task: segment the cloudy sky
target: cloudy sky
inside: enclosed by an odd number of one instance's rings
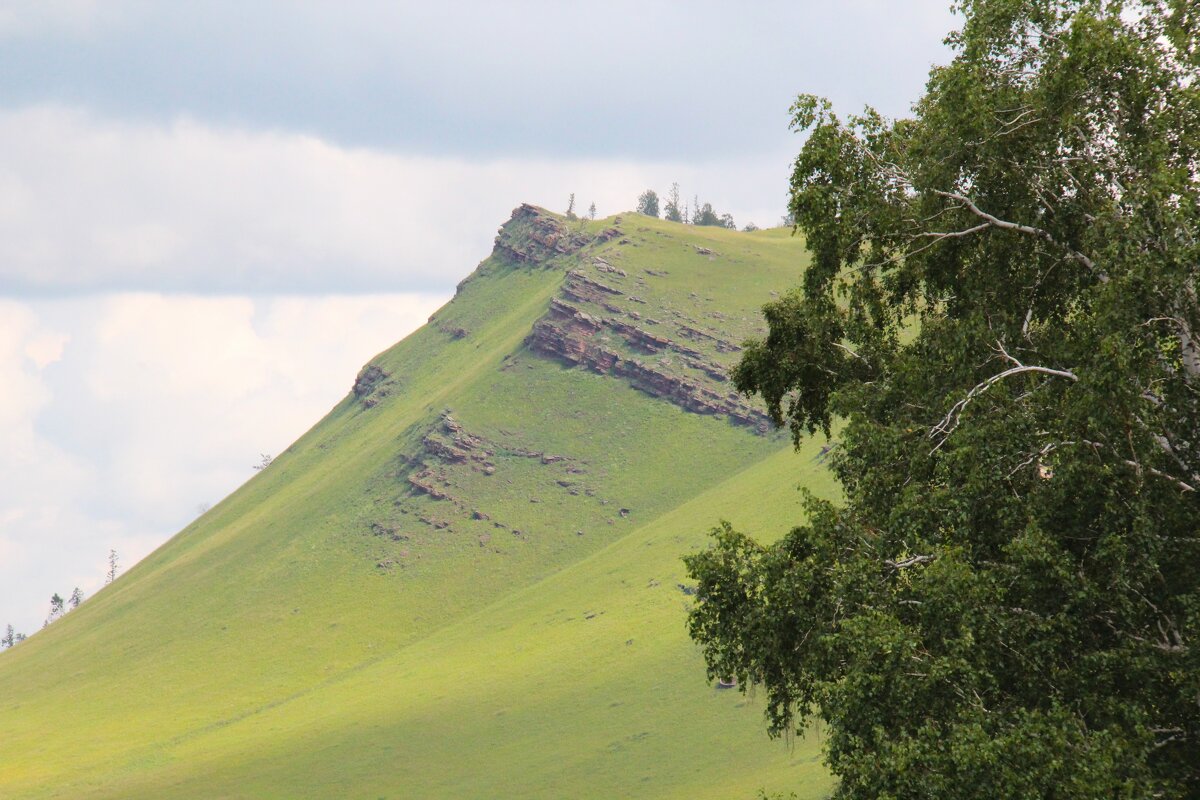
[[[787,2],[361,2],[0,0],[0,622],[31,633],[42,625],[50,593],[99,589],[111,548],[128,567],[249,477],[261,454],[281,451],[343,396],[363,362],[419,326],[488,251],[496,228],[521,201],[563,209],[569,192],[606,215],[628,210],[644,188],[667,189],[672,181],[743,223],[775,224],[784,210],[788,165],[800,142],[787,130],[789,104],[800,91],[826,95],[845,113],[869,104],[892,116],[904,114],[919,93],[930,65],[948,59],[940,40],[954,24],[945,0],[791,0]]]

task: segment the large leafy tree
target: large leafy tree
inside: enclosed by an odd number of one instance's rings
[[[843,503],[810,501],[808,521],[768,548],[723,525],[712,548],[687,560],[700,592],[689,622],[714,677],[734,677],[765,690],[769,729],[782,734],[822,719],[828,761],[844,798],[1200,797],[1200,243],[1200,20],[1193,0],[963,0],[952,64],[934,70],[911,119],[889,121],[870,111],[844,122],[821,100],[803,96],[794,107],[795,127],[809,132],[792,174],[790,210],[813,255],[801,287],[765,308],[770,333],[748,347],[734,377],[740,390],[761,395],[778,425],[789,424],[795,437],[836,428],[833,468],[844,489]]]

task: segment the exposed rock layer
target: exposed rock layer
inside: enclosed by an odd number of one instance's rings
[[[599,373],[624,378],[633,386],[654,396],[663,398],[689,411],[704,414],[723,414],[733,421],[750,426],[762,434],[771,429],[767,416],[751,406],[736,392],[721,389],[720,384],[727,381],[726,368],[705,358],[703,353],[650,332],[620,318],[595,316],[560,298],[553,298],[547,314],[535,324],[525,344],[534,352],[571,363],[585,366]],[[680,362],[702,373],[704,378],[693,378],[673,373],[664,367],[626,356],[604,343],[604,334],[619,336],[630,349],[649,355],[668,354],[677,357]],[[596,282],[572,271],[562,291],[562,296],[575,299],[589,290],[597,293]],[[606,293],[621,293],[610,287],[605,287]],[[591,302],[604,302],[593,294]]]
[[[523,204],[514,210],[511,220],[500,228],[494,244],[493,254],[521,263],[540,265],[558,256],[571,254],[581,249],[591,241],[591,237],[579,232],[572,232],[562,223],[530,204]]]

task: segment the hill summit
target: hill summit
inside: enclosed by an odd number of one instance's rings
[[[685,613],[693,599],[679,561],[721,517],[769,539],[800,518],[798,483],[825,495],[833,491],[814,442],[797,455],[756,406],[734,392],[726,376],[745,338],[764,332],[759,306],[797,281],[808,257],[787,231],[742,232],[686,226],[633,214],[597,221],[569,220],[525,204],[500,228],[493,250],[424,327],[365,365],[344,400],[267,468],[73,613],[0,657],[0,795],[7,798],[418,797],[753,797],[759,789],[824,794],[830,785],[810,743],[767,743],[757,703],[705,681],[702,659],[685,635]]]

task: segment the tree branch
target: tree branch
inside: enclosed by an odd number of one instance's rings
[[[917,565],[931,562],[936,559],[937,555],[916,555],[899,561],[891,560],[885,560],[884,564],[895,570],[900,570]]]
[[[985,220],[985,225],[1005,230],[1010,230],[1037,237],[1065,251],[1071,258],[1084,265],[1098,277],[1101,282],[1108,282],[1108,277],[1096,267],[1095,263],[1086,255],[1059,242],[1048,232],[1042,229],[1001,219],[982,210],[968,197],[962,194],[934,189],[935,194],[961,203],[972,213]]]
[[[929,431],[929,438],[941,438],[931,452],[937,452],[957,426],[961,414],[970,403],[997,383],[1012,376],[1025,373],[1035,373],[1064,378],[1074,382],[1078,382],[1078,376],[1071,371],[1033,365],[1025,365],[1009,354],[1004,348],[1002,344],[998,343],[999,353],[1015,365],[991,377],[973,387],[964,398],[953,405],[945,417]]]
[[[961,231],[945,232],[928,232],[917,234],[921,238],[934,238],[938,240],[948,238],[961,238],[986,229],[991,227],[990,223],[985,222],[975,226]]]

